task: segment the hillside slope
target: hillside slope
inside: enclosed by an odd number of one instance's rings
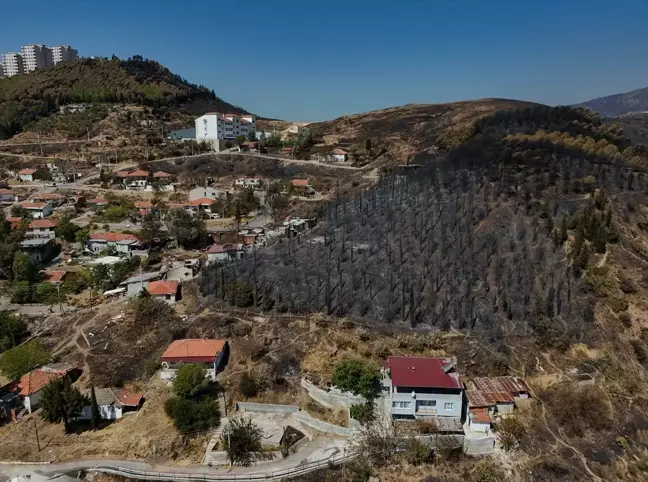
[[[210,89],[190,83],[156,62],[136,57],[128,60],[82,59],[76,62],[60,64],[51,69],[39,70],[28,74],[0,80],[0,139],[9,137],[23,129],[28,124],[58,111],[59,107],[69,103],[122,104],[126,103],[154,107],[181,107],[189,112],[209,109],[239,113],[246,111],[220,99]]]
[[[311,124],[309,127],[321,131],[324,136],[334,142],[360,143],[367,139],[378,139],[385,145],[396,162],[405,162],[415,154],[435,146],[439,137],[446,129],[466,125],[481,117],[489,115],[501,110],[516,109],[538,105],[530,102],[502,99],[483,99],[479,100],[440,104],[412,104],[341,117],[330,121]]]
[[[628,92],[597,98],[577,105],[590,109],[598,113],[604,117],[617,117],[628,113],[648,111],[648,86]]]
[[[613,123],[617,125],[623,129],[625,135],[627,135],[634,143],[648,145],[648,113],[641,114],[637,113],[635,114],[631,114],[623,115],[619,117],[611,119],[607,119],[606,122]]]

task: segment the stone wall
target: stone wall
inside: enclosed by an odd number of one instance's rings
[[[333,409],[348,409],[351,405],[362,404],[366,402],[365,398],[334,388],[327,390],[318,387],[303,378],[301,380],[301,386],[306,389],[310,397],[317,402],[326,407]]]
[[[236,405],[237,410],[243,412],[273,413],[282,413],[286,414],[299,412],[300,411],[299,407],[291,405],[269,404],[260,403],[242,402],[238,402]]]
[[[349,434],[350,430],[346,428],[316,419],[305,412],[301,411],[301,412],[291,414],[293,419],[321,432],[335,434],[335,435],[346,436]]]

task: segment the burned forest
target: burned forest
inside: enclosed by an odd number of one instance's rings
[[[579,109],[542,107],[498,114],[477,124],[458,146],[413,172],[387,174],[374,186],[351,197],[337,199],[323,208],[317,227],[307,234],[286,238],[239,261],[211,268],[203,277],[202,293],[241,307],[254,306],[264,310],[297,313],[318,312],[384,323],[440,329],[478,330],[491,335],[538,335],[545,341],[581,339],[594,319],[595,302],[582,277],[592,259],[618,240],[615,216],[615,196],[626,191],[646,192],[648,180],[640,166],[631,167],[620,153],[629,143],[614,127],[602,125],[593,114]],[[598,150],[592,152],[576,143],[569,144],[572,139],[584,143],[592,139]]]

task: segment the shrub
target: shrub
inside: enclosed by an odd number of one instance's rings
[[[524,426],[517,417],[508,417],[501,419],[497,426],[497,430],[500,436],[500,441],[504,449],[509,450],[518,445],[525,432],[525,428]]]
[[[624,297],[620,296],[613,296],[609,298],[608,303],[610,307],[614,312],[619,313],[627,310],[629,306],[628,301]]]
[[[22,375],[39,366],[50,361],[50,356],[41,344],[36,341],[32,341],[11,349],[4,352],[0,358],[0,371],[3,375],[11,380],[18,380]]]
[[[407,462],[412,465],[421,465],[430,461],[432,457],[432,452],[431,448],[427,445],[419,442],[413,439],[408,444],[404,453],[404,457]]]
[[[175,397],[167,400],[164,405],[165,413],[172,419],[175,426],[178,431],[184,434],[194,434],[200,431],[205,431],[218,426],[220,423],[220,417],[219,406],[216,400],[206,398],[195,400]]]
[[[587,386],[578,388],[562,385],[547,392],[546,402],[558,424],[562,426],[570,435],[581,436],[588,430],[597,431],[609,428],[612,424],[610,409],[606,396],[598,386]]]
[[[635,282],[630,279],[622,276],[619,282],[619,287],[623,293],[628,294],[633,294],[637,292],[637,289],[634,283]]]
[[[176,376],[173,381],[173,388],[175,393],[179,396],[185,398],[190,398],[198,396],[202,391],[206,384],[205,378],[206,372],[202,365],[198,364],[183,364],[179,369]]]
[[[491,460],[484,459],[477,463],[473,468],[471,474],[475,482],[499,482],[504,479],[504,475],[496,466]]]
[[[648,353],[645,347],[643,341],[635,339],[630,341],[632,347],[634,351],[636,357],[640,364],[644,364],[648,359]]]
[[[376,399],[381,389],[379,369],[369,363],[359,359],[352,359],[348,358],[341,361],[335,366],[332,378],[333,384],[342,389],[364,397],[368,400]]]
[[[248,373],[244,373],[239,383],[239,390],[243,396],[249,398],[254,397],[259,393],[259,388],[258,383],[255,376]]]
[[[364,425],[374,420],[374,408],[372,402],[366,402],[368,403],[351,405],[349,411],[351,417],[359,422]]]
[[[618,317],[620,322],[626,327],[628,328],[632,326],[632,320],[631,315],[626,311],[622,311],[624,312],[619,313]]]

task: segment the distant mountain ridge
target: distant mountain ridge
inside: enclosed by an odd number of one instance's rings
[[[29,124],[58,112],[59,106],[71,103],[120,104],[135,104],[158,108],[182,107],[186,112],[201,113],[210,110],[237,113],[248,113],[244,109],[223,101],[211,90],[204,86],[194,84],[175,74],[159,63],[137,56],[124,61],[114,57],[110,59],[83,59],[73,62],[60,64],[50,69],[39,70],[23,75],[0,79],[0,139],[13,136]]]
[[[643,112],[648,110],[648,86],[628,92],[597,98],[577,105],[585,107],[600,114],[604,117],[618,117],[627,114]]]

